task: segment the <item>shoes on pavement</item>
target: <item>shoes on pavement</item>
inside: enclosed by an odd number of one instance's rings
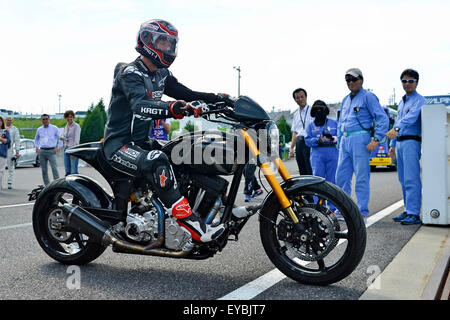
[[[254,191],[253,196],[252,194],[252,198],[255,198],[263,194],[263,189],[261,188],[259,189]]]
[[[12,184],[8,184],[8,189],[12,189]]]
[[[411,215],[407,215],[407,217],[401,221],[401,223],[402,225],[406,225],[421,224],[422,222],[420,218],[420,216],[409,214]]]
[[[394,217],[393,220],[393,221],[398,222],[400,222],[404,220],[408,215],[406,212],[404,212],[398,216]]]
[[[250,202],[252,198],[252,195],[245,194],[245,202]]]

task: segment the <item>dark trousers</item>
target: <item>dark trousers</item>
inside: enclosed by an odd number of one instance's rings
[[[258,182],[255,176],[256,164],[253,164],[247,163],[244,170],[245,182],[244,190],[244,194],[248,195],[252,195],[254,190],[259,190],[261,187]]]
[[[306,147],[305,141],[303,137],[298,136],[297,138],[296,147],[296,159],[299,169],[300,176],[301,175],[312,175],[312,168],[310,162],[310,149],[307,145]]]
[[[145,177],[152,185],[155,193],[166,208],[170,208],[175,202],[181,198],[181,194],[172,168],[168,157],[161,150],[146,150],[136,145],[124,146],[114,153],[109,162],[112,167],[126,174],[136,177]]]

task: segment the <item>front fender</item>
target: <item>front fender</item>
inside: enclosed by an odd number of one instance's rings
[[[321,183],[325,181],[325,179],[321,177],[308,175],[301,176],[297,176],[290,179],[284,181],[280,184],[282,188],[287,195],[290,195],[307,186]],[[272,205],[273,201],[277,200],[276,194],[271,190],[266,197],[263,202],[261,211],[262,215],[266,209]]]

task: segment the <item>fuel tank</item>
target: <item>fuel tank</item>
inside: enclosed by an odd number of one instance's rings
[[[182,166],[188,171],[211,175],[233,175],[239,166],[248,162],[249,158],[249,151],[241,137],[237,135],[220,131],[199,131],[182,135],[166,144],[162,147],[162,151],[168,156],[174,166]]]

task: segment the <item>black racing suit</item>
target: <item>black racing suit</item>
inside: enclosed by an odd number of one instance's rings
[[[119,63],[116,67],[114,73],[114,80],[104,137],[104,150],[106,158],[115,169],[135,177],[144,176],[151,184],[164,205],[168,208],[181,197],[170,163],[166,155],[158,150],[152,150],[149,135],[152,120],[174,117],[170,109],[169,102],[160,101],[163,94],[178,100],[183,100],[187,102],[198,100],[202,100],[208,103],[213,103],[219,100],[217,95],[210,93],[194,92],[178,82],[168,69],[163,68],[151,73],[141,59],[137,58],[133,63]]]

